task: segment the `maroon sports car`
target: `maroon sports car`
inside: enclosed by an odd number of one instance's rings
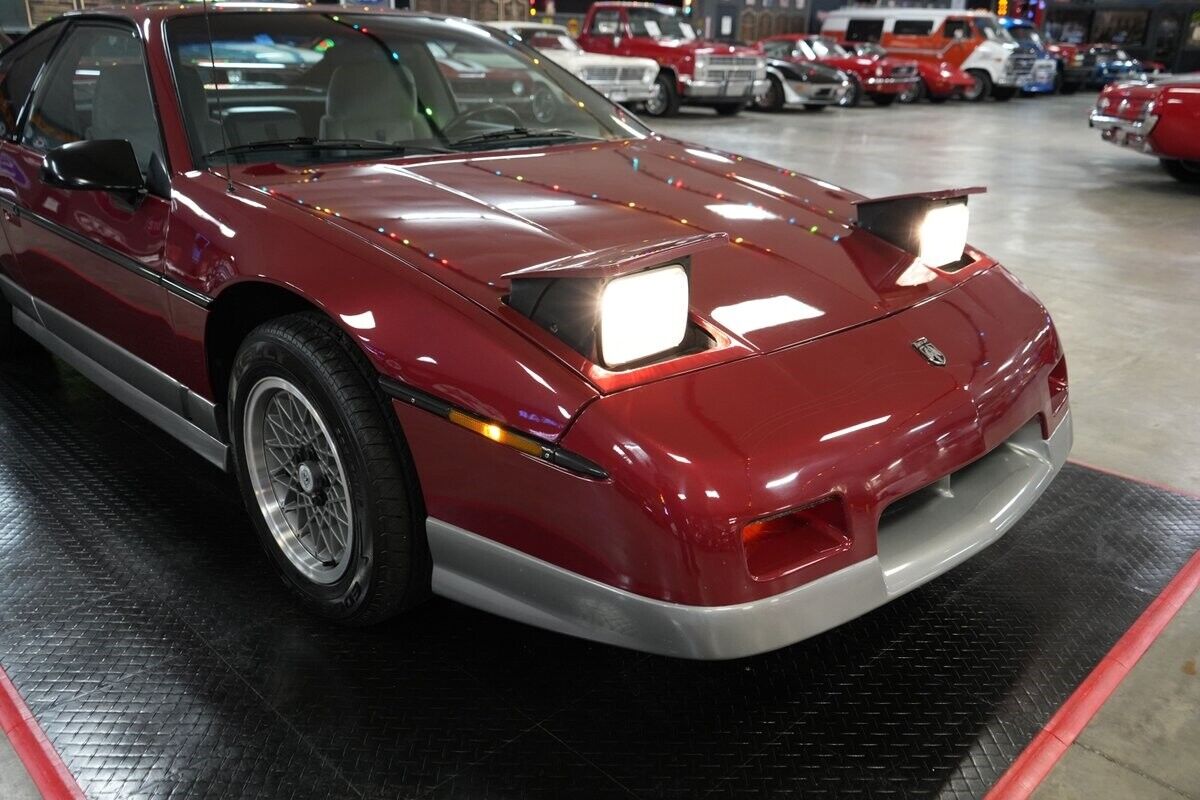
[[[39,27],[0,58],[0,191],[4,236],[0,249],[0,350],[33,338],[238,481],[261,542],[296,597],[320,614],[357,625],[383,620],[433,592],[534,625],[623,646],[691,658],[733,658],[777,648],[836,626],[928,581],[996,541],[1033,503],[1062,465],[1072,441],[1065,360],[1047,310],[999,264],[966,243],[968,189],[869,200],[816,178],[657,135],[551,62],[478,24],[426,15],[215,6],[208,26],[198,5],[157,6],[77,13]],[[540,127],[499,91],[491,103],[461,102],[437,60],[444,55],[523,75],[553,101],[554,128]],[[291,56],[277,79],[243,86],[217,78],[206,53],[254,49]]]

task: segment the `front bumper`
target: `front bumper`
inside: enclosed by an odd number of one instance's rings
[[[615,103],[634,103],[648,101],[652,93],[652,85],[648,85],[638,81],[590,81],[588,85],[604,94],[606,98]]]
[[[850,89],[850,82],[843,82],[837,84],[782,80],[785,105],[789,106],[804,105],[835,105],[840,103],[846,96]]]
[[[984,549],[1010,529],[1037,500],[1064,463],[1072,445],[1072,421],[1068,410],[1048,439],[1042,439],[1040,422],[1035,418],[981,459],[942,479],[923,496],[889,514],[879,523],[878,554],[789,591],[755,601],[725,606],[698,606],[672,603],[641,596],[572,572],[439,520],[429,519],[426,529],[434,562],[433,589],[437,594],[527,623],[574,636],[669,656],[699,659],[731,659],[770,651],[821,633],[860,616],[929,581]]]
[[[1152,155],[1156,153],[1150,140],[1150,136],[1158,121],[1157,115],[1150,115],[1137,120],[1131,120],[1115,116],[1101,114],[1094,110],[1089,114],[1089,126],[1101,129],[1102,138],[1111,143]]]
[[[742,79],[716,81],[691,79],[685,78],[681,80],[682,96],[689,101],[712,102],[743,99],[747,101],[766,92],[769,87],[769,81],[765,78],[756,80]]]
[[[919,76],[903,77],[873,77],[866,78],[863,83],[865,91],[870,94],[895,95],[912,89],[917,82]]]

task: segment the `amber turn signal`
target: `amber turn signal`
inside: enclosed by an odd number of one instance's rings
[[[841,499],[833,497],[809,506],[751,522],[743,528],[742,537],[749,572],[756,580],[770,580],[792,572],[849,549],[852,540],[846,529],[845,515]]]
[[[542,444],[534,440],[507,430],[495,423],[469,415],[457,410],[451,410],[448,416],[449,420],[454,424],[483,436],[496,442],[513,448],[525,453],[541,458],[547,457]]]

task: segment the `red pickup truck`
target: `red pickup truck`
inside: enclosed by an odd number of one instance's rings
[[[660,71],[645,110],[649,116],[668,116],[677,112],[681,104],[710,106],[723,115],[736,114],[756,96],[767,90],[766,59],[756,50],[701,39],[677,7],[642,2],[595,2],[588,11],[578,41],[585,50],[598,53],[651,58],[659,63]]]

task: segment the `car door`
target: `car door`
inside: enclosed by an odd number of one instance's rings
[[[15,216],[16,186],[27,185],[32,178],[20,170],[9,149],[2,144],[19,136],[18,122],[38,75],[65,27],[64,22],[41,28],[23,39],[20,43],[6,50],[0,60],[0,213],[4,233],[0,235],[0,274],[17,284],[21,283],[18,267],[11,247],[8,243],[7,230],[9,223]]]
[[[6,231],[25,291],[50,308],[40,315],[45,326],[75,348],[119,373],[125,371],[114,360],[130,355],[161,369],[169,363],[173,345],[161,275],[170,201],[152,193],[139,197],[122,197],[108,192],[58,188],[43,181],[41,168],[45,154],[54,147],[87,139],[124,139],[130,141],[145,176],[167,174],[159,124],[148,79],[143,44],[134,25],[112,20],[78,20],[71,23],[39,76],[16,138],[0,144],[0,158],[12,168],[0,176],[0,190],[10,202]]]

